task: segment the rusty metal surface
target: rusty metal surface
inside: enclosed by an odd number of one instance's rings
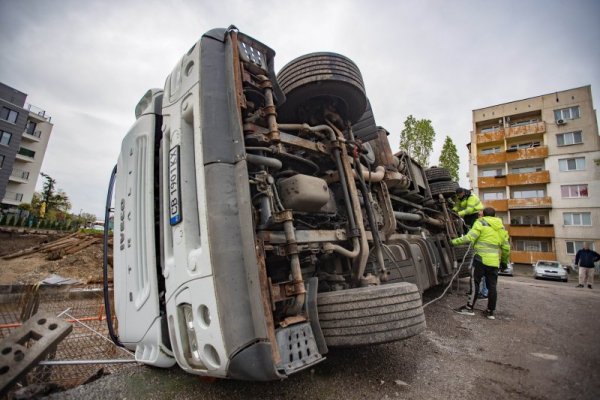
[[[513,186],[535,184],[541,184],[550,183],[550,175],[549,171],[545,170],[543,171],[534,172],[515,174],[508,174],[506,177],[506,181],[509,186]]]
[[[336,230],[296,230],[296,243],[312,243],[331,242],[344,241],[348,239],[345,230],[340,229]],[[281,231],[259,231],[257,234],[258,237],[266,242],[273,244],[282,244],[286,243],[285,233]]]
[[[507,228],[510,237],[525,237],[529,238],[538,237],[546,237],[553,238],[555,235],[554,226],[550,225],[541,226],[529,225],[508,225]]]
[[[507,186],[507,183],[506,176],[499,176],[497,177],[478,177],[478,187],[481,188],[499,187],[503,187]]]
[[[516,137],[520,137],[528,135],[543,134],[546,130],[546,125],[544,121],[541,121],[536,123],[518,126],[511,127],[507,130],[506,137],[509,138]]]
[[[520,160],[527,160],[544,158],[548,157],[548,146],[538,146],[540,147],[535,147],[520,149],[516,151],[506,152],[506,161],[508,162]]]
[[[508,205],[509,209],[520,209],[543,208],[552,208],[552,197],[539,197],[537,198],[513,199],[508,199]]]
[[[50,353],[53,353],[55,348],[73,329],[71,324],[49,313],[35,313],[28,321],[12,332],[0,342],[0,396],[5,395],[10,388]]]
[[[284,132],[280,132],[280,140],[282,144],[288,145],[295,148],[309,151],[318,154],[329,154],[327,148],[324,144],[319,142],[315,142],[292,135]]]
[[[484,133],[480,133],[478,132],[476,139],[477,144],[486,143],[499,142],[503,141],[505,136],[505,132],[503,128],[499,128],[499,129],[493,132]]]
[[[262,305],[265,314],[266,328],[267,333],[271,347],[273,358],[274,365],[281,363],[281,357],[276,339],[273,315],[274,305],[271,293],[271,287],[270,280],[267,275],[265,257],[264,258],[265,251],[263,242],[257,239],[256,244],[257,264],[259,268],[259,275]]]

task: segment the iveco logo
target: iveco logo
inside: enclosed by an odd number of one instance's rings
[[[119,239],[120,246],[120,250],[124,250],[125,248],[125,236],[124,232],[125,228],[125,200],[121,198],[120,207],[120,220],[119,224],[120,232],[120,241]]]

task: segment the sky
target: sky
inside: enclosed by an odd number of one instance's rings
[[[51,116],[54,127],[42,167],[71,198],[73,213],[88,212],[102,218],[110,173],[117,160],[122,139],[135,120],[134,109],[140,98],[149,88],[162,88],[167,76],[183,54],[209,29],[233,25],[276,51],[275,71],[299,55],[319,51],[334,51],[350,58],[360,67],[377,124],[389,130],[392,149],[397,150],[401,131],[407,115],[431,120],[437,135],[430,162],[436,164],[446,135],[452,138],[459,151],[461,184],[467,186],[468,156],[466,147],[472,128],[472,110],[503,103],[591,84],[596,107],[600,101],[600,1],[588,0],[431,0],[365,1],[201,0],[89,1],[0,0],[0,81],[28,94],[27,102],[43,109]]]

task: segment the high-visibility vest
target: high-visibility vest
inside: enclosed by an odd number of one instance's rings
[[[453,245],[458,245],[472,243],[475,253],[481,257],[483,264],[492,267],[499,267],[501,260],[504,264],[509,262],[510,251],[509,238],[508,234],[504,227],[500,218],[487,216],[476,220],[471,229],[467,234],[459,238],[451,240]]]
[[[476,214],[484,208],[482,203],[478,197],[478,196],[472,193],[468,198],[464,197],[461,201],[457,201],[453,209],[455,211],[459,214],[460,217],[463,217],[467,215]]]

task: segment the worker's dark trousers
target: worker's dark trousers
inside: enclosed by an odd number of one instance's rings
[[[469,307],[474,307],[479,294],[479,289],[482,277],[486,277],[486,282],[488,289],[488,305],[487,309],[494,311],[496,307],[497,297],[497,293],[498,267],[494,267],[486,266],[481,260],[480,256],[476,255],[473,259],[471,273],[472,274],[471,285],[468,303]]]
[[[463,219],[469,230],[470,229],[471,229],[474,223],[479,217],[479,215],[477,211],[476,213],[464,216]]]

